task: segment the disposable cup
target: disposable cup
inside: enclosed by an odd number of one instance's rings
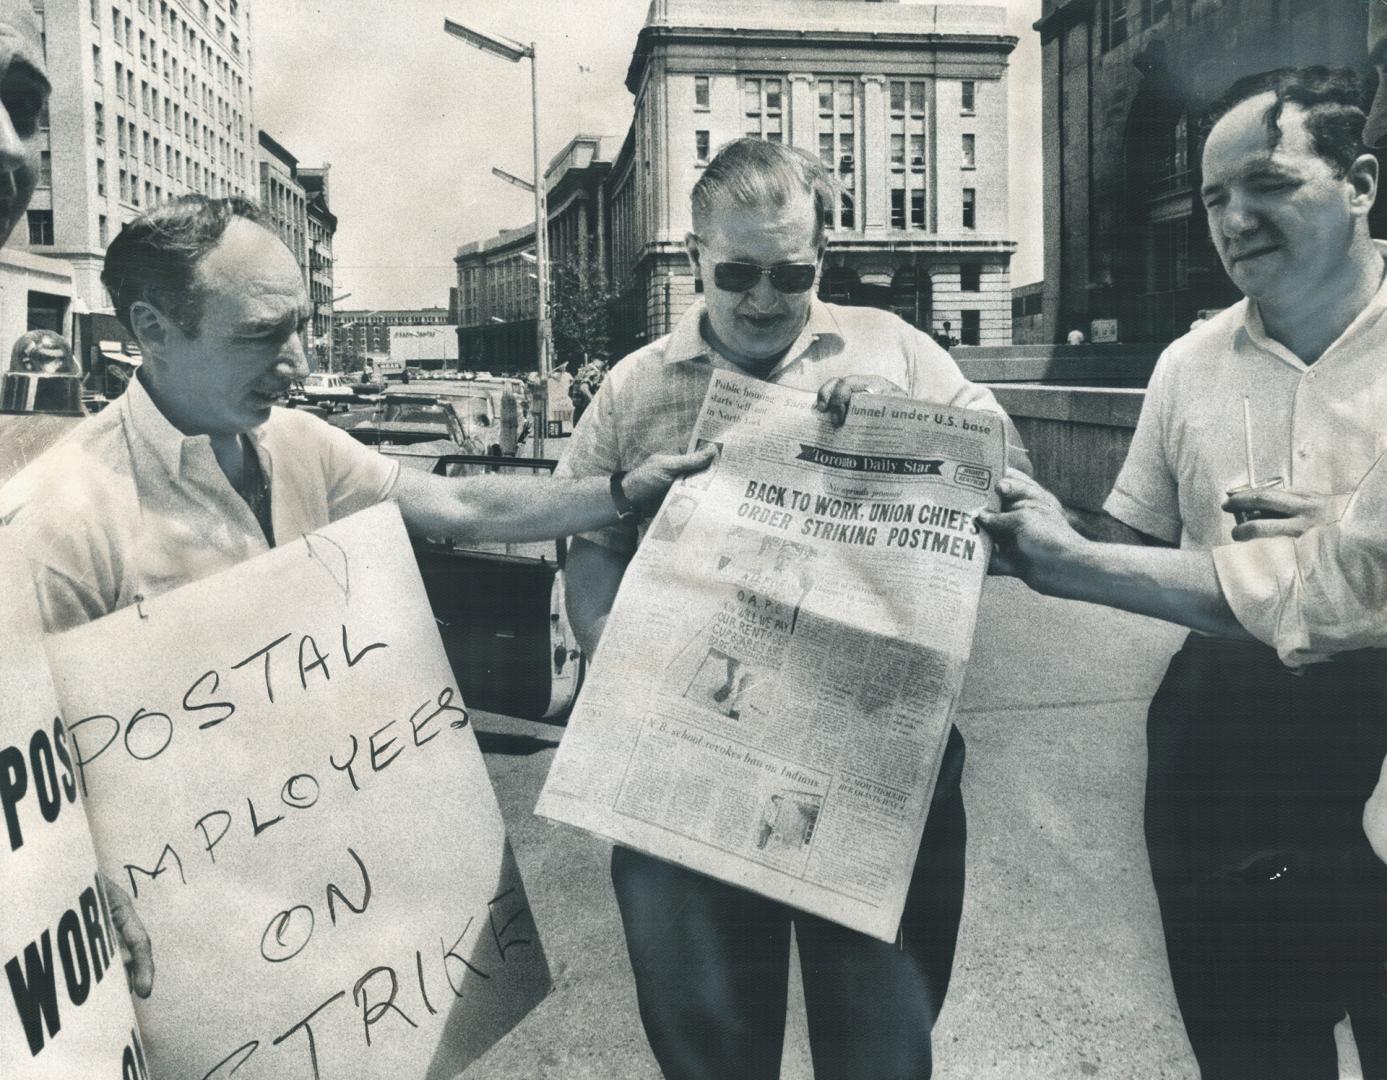
[[[1233,512],[1236,524],[1242,524],[1248,521],[1266,518],[1280,518],[1286,515],[1274,511],[1253,509]],[[1282,477],[1271,477],[1249,485],[1243,485],[1228,491],[1228,496],[1251,490],[1258,490],[1272,488],[1280,488],[1285,485]]]

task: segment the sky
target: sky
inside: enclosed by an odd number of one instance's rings
[[[445,17],[493,34],[537,44],[541,169],[578,132],[623,137],[631,120],[632,98],[623,81],[650,0],[390,0],[263,0],[253,8],[255,122],[308,167],[330,163],[330,207],[337,217],[334,278],[340,309],[445,306],[456,275],[452,260],[458,246],[534,220],[532,196],[491,176],[492,165],[528,179],[532,171],[529,62],[513,64],[470,47],[442,32]],[[1034,29],[1042,0],[996,0],[1008,8],[1009,32],[1020,39],[1009,70],[1010,194],[1011,234],[1020,246],[1010,272],[1013,286],[1039,280],[1042,273],[1040,203],[1040,47]]]

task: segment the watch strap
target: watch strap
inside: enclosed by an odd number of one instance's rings
[[[636,507],[625,494],[622,485],[627,471],[616,471],[611,475],[609,487],[612,500],[617,511],[619,522],[624,523],[634,521],[638,516]]]

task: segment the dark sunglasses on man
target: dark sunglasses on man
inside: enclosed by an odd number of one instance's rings
[[[815,263],[783,263],[767,267],[745,262],[722,262],[714,265],[714,281],[719,289],[730,292],[745,292],[754,288],[763,275],[769,276],[772,286],[782,294],[798,294],[809,290],[813,285],[817,269]]]

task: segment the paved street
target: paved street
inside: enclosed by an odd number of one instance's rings
[[[1141,835],[1145,707],[1182,633],[1162,624],[1093,607],[1041,599],[1012,581],[988,581],[960,724],[969,746],[965,788],[969,817],[968,888],[953,981],[935,1036],[938,1080],[1099,1077],[1183,1080],[1197,1076],[1171,995]],[[552,756],[558,728],[480,716],[477,726],[555,975],[554,995],[469,1072],[470,1077],[539,1080],[645,1080],[659,1075],[641,1032],[620,926],[607,875],[607,844],[587,835],[537,819],[530,812]],[[801,1001],[793,988],[782,1080],[812,1078]]]

